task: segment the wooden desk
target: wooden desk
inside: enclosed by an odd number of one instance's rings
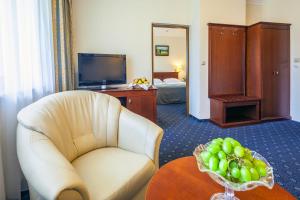
[[[147,189],[146,196],[146,200],[208,200],[214,193],[224,192],[224,188],[220,185],[215,182],[205,173],[200,172],[197,167],[196,161],[194,157],[185,157],[173,161],[163,166],[152,178]],[[242,192],[236,192],[235,195],[242,200],[295,200],[297,199],[277,184],[276,183],[271,191],[265,187],[258,187],[253,190]]]
[[[157,90],[154,86],[148,90],[139,89],[123,88],[104,90],[93,90],[93,91],[107,94],[113,96],[117,98],[121,101],[122,105],[132,111],[156,123],[157,119],[157,107],[156,102]]]

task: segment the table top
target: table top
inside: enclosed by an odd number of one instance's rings
[[[197,166],[196,159],[192,156],[178,159],[168,163],[158,170],[156,174],[152,178],[147,189],[146,196],[146,200],[194,200],[208,200],[214,193],[224,192],[224,188],[220,185],[215,182],[205,173],[200,172]],[[272,190],[261,186],[249,191],[241,192],[235,192],[235,195],[242,200],[252,199],[259,200],[257,199],[268,200],[292,200],[296,199],[287,191],[277,184],[275,184]]]

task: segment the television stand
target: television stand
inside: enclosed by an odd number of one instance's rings
[[[153,87],[149,88],[149,90],[138,89],[134,89],[126,87],[120,88],[121,87],[112,89],[110,88],[102,90],[100,89],[90,89],[93,91],[110,95],[115,97],[119,99],[122,105],[123,106],[135,113],[140,115],[156,123],[157,119],[157,106],[156,102],[157,94],[157,88]]]

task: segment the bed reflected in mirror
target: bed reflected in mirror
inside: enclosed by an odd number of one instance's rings
[[[188,99],[188,87],[187,83],[188,73],[187,75],[188,69],[188,27],[184,26],[182,27],[174,25],[174,28],[171,24],[170,26],[163,26],[153,27],[153,39],[152,37],[153,45],[153,83],[158,90],[157,93],[157,105],[171,105],[182,107],[184,106],[186,111],[188,110],[188,106],[186,106]]]

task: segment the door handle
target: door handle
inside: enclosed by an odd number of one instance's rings
[[[130,105],[132,102],[132,101],[129,97],[128,102]]]
[[[279,75],[279,71],[273,71],[273,75],[276,76],[278,76]]]

